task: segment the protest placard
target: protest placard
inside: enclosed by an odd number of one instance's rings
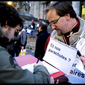
[[[81,55],[85,55],[85,39],[83,38],[81,38],[78,42],[76,46],[77,50],[79,50],[80,51]],[[85,68],[81,60],[79,60],[77,65],[76,68],[85,74]]]
[[[69,75],[71,69],[76,57],[77,51],[76,49],[59,41],[58,40],[50,39],[50,41],[47,48],[45,55],[43,58],[43,60],[49,63],[57,68],[66,74]]]
[[[76,46],[76,47],[80,52],[82,55],[85,55],[85,39],[83,38],[81,38],[78,42]]]

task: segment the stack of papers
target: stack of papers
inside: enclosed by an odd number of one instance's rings
[[[47,69],[50,74],[58,72],[60,70],[58,70],[50,65],[43,61],[41,61],[43,64]],[[33,73],[33,71],[35,63],[31,63],[33,64],[28,64],[21,67],[23,69],[27,69]]]

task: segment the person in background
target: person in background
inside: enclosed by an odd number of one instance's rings
[[[15,31],[18,30],[19,30],[21,22],[23,25],[23,20],[16,9],[12,6],[7,4],[8,3],[0,3],[0,84],[49,84],[54,82],[54,79],[51,77],[50,76],[48,71],[46,67],[42,65],[42,63],[35,64],[33,73],[32,74],[29,70],[25,69],[23,70],[17,63],[14,57],[11,57],[11,56],[8,51],[7,49],[7,45],[11,43],[9,43],[14,37]]]
[[[44,57],[45,52],[44,48],[46,41],[50,34],[47,32],[47,23],[43,22],[45,21],[40,21],[39,23],[39,27],[37,37],[38,35],[36,42],[35,52],[35,56],[36,58],[40,57],[40,60],[43,60],[43,55]]]
[[[38,22],[41,21],[41,18],[38,18]]]
[[[31,31],[32,29],[31,33],[30,38],[35,38],[35,24],[33,19],[30,21],[32,22],[31,25]]]
[[[82,38],[85,38],[85,21],[78,16],[77,17],[76,13],[73,8],[71,4],[67,1],[52,1],[50,5],[45,9],[43,11],[46,15],[53,30],[53,31],[49,37],[46,42],[45,49],[46,51],[47,47],[47,46],[49,42],[50,38],[56,39],[75,48],[76,48],[76,45],[78,41]],[[78,83],[76,84],[81,83],[85,83],[85,74],[77,69],[76,66],[73,66],[72,67],[70,74],[71,75],[64,75],[68,78],[68,82],[73,84]],[[85,66],[84,60],[84,57],[83,56],[81,57],[80,58],[83,62]],[[76,56],[76,60],[77,58],[79,61],[79,57],[77,56]],[[74,62],[74,65],[77,63],[75,62]],[[70,55],[69,53],[68,57]],[[78,75],[80,74],[81,76]]]
[[[21,49],[22,50],[26,50],[25,47],[26,49],[27,39],[27,34],[25,28],[22,27],[24,26],[21,26],[21,29],[23,30],[19,31],[20,32],[16,35],[18,36],[15,36],[16,42],[15,40],[15,44],[14,47],[15,45],[14,49],[15,47],[14,52],[15,52],[14,55],[16,57],[20,56]],[[23,29],[22,29],[22,28],[23,28]]]
[[[38,32],[39,25],[40,20],[41,22],[41,18],[38,18],[38,21],[36,29]]]
[[[23,28],[21,31],[21,48],[22,50],[26,48],[27,40],[27,34],[25,29]]]
[[[14,57],[18,57],[21,50],[21,30],[16,30],[15,35],[14,33],[14,38],[15,42],[14,43]],[[23,28],[21,27],[20,27],[21,29]]]

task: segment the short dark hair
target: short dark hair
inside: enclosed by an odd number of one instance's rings
[[[43,31],[47,31],[47,23],[43,21],[40,21],[39,24],[39,28],[40,26]]]
[[[51,4],[46,8],[42,11],[46,14],[50,9],[55,9],[57,14],[60,16],[65,16],[67,14],[71,14],[69,15],[73,18],[76,18],[76,13],[73,8],[70,2],[66,1],[55,1],[55,2]]]
[[[8,3],[0,3],[0,22],[1,26],[4,26],[5,24],[9,25],[7,26],[14,27],[20,24],[21,25],[23,26],[24,19],[22,19],[20,15],[16,9],[12,6],[7,4]],[[7,22],[8,23],[6,23],[6,22]]]

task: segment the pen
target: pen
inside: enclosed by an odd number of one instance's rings
[[[77,54],[78,54],[80,58],[81,54],[79,50],[77,50]]]
[[[40,57],[38,57],[38,59],[36,63],[38,63],[40,59]]]

